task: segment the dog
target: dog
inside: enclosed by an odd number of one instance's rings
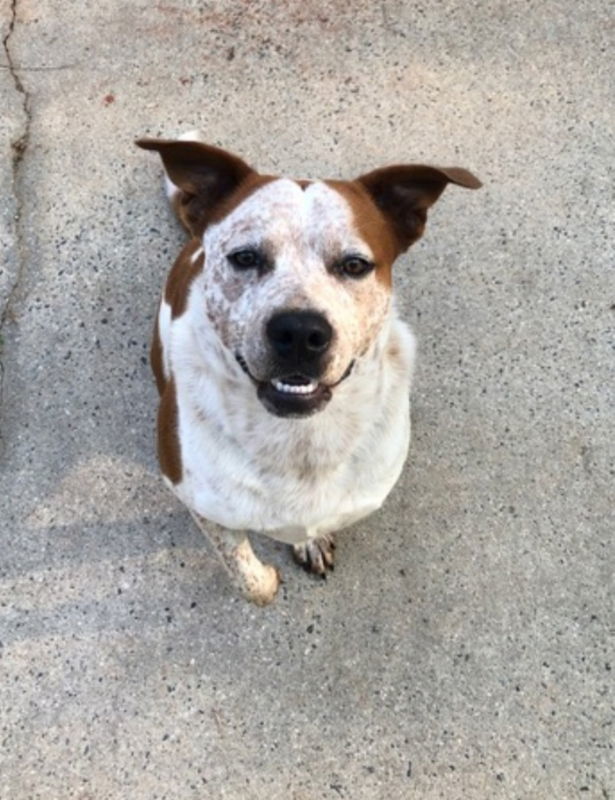
[[[273,601],[281,581],[277,568],[261,563],[252,549],[246,532],[257,531],[292,545],[295,559],[308,570],[324,576],[334,566],[334,533],[378,510],[397,481],[406,458],[410,439],[409,395],[416,343],[408,326],[396,315],[392,295],[391,265],[423,234],[427,213],[449,183],[473,190],[482,183],[468,170],[411,164],[382,167],[352,180],[297,180],[260,174],[236,155],[205,143],[195,132],[173,140],[143,138],[137,146],[161,154],[168,198],[190,237],[170,271],[159,307],[151,349],[151,363],[160,397],[157,425],[158,457],[163,478],[216,548],[235,585],[250,600],[261,606]]]

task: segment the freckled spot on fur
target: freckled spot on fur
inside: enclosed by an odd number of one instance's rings
[[[315,480],[319,474],[318,469],[318,465],[314,463],[314,459],[310,457],[309,453],[306,453],[298,462],[295,468],[298,479],[303,482],[311,482]]]
[[[241,296],[245,290],[246,276],[239,274],[221,282],[220,287],[223,295],[230,303],[237,301]]]

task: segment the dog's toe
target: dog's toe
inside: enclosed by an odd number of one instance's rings
[[[293,555],[296,562],[309,572],[320,575],[325,579],[328,571],[334,569],[334,555],[335,545],[332,535],[330,534],[314,539],[312,539],[305,543],[293,546]]]

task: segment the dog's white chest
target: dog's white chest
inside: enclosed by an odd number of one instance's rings
[[[391,420],[391,435],[380,439],[368,436],[337,469],[303,475],[298,460],[288,459],[287,463],[255,465],[247,453],[227,442],[223,453],[219,443],[212,458],[212,437],[207,433],[193,438],[193,446],[182,451],[185,467],[184,479],[175,489],[179,497],[203,516],[231,529],[259,531],[284,542],[298,543],[348,526],[379,508],[399,476],[406,455],[409,439],[409,418],[407,413]]]
[[[299,543],[348,526],[379,508],[399,476],[407,451],[409,439],[409,418],[407,413],[391,420],[391,435],[379,439],[368,436],[338,469],[302,475],[298,460],[288,459],[288,463],[254,465],[249,454],[227,442],[222,453],[219,439],[216,448],[208,431],[192,437],[192,446],[182,449],[185,473],[182,482],[174,488],[179,497],[202,516],[230,529],[259,531],[284,542]]]
[[[413,353],[413,338],[404,324],[395,319],[380,353],[357,368],[357,374],[340,386],[329,406],[319,414],[305,420],[283,420],[266,413],[252,391],[216,380],[215,371],[176,368],[179,437],[183,470],[182,481],[171,487],[181,500],[200,515],[229,529],[259,531],[284,542],[299,543],[350,525],[379,508],[399,477],[407,452],[410,433],[409,408],[409,385]],[[190,337],[187,331],[177,337],[184,355]],[[396,359],[389,362],[386,353],[393,339]]]

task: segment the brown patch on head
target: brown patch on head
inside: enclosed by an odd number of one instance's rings
[[[159,333],[158,313],[155,320],[150,351],[150,363],[155,379],[159,395],[162,395],[166,385],[166,380],[163,367],[163,361],[162,346]]]
[[[218,204],[215,208],[211,209],[202,230],[196,230],[191,216],[193,209],[194,197],[181,190],[177,191],[173,196],[171,202],[172,207],[181,224],[189,234],[200,237],[205,227],[219,221],[230,213],[255,191],[277,178],[273,176],[263,175],[252,171],[239,185],[237,189]]]
[[[375,204],[364,186],[357,181],[340,181],[330,180],[325,183],[344,197],[351,209],[357,231],[369,247],[373,254],[376,266],[375,271],[377,278],[388,286],[392,285],[391,267],[398,254],[394,233],[389,222]]]
[[[162,395],[158,413],[157,428],[158,459],[162,473],[174,484],[180,483],[182,476],[182,468],[181,453],[178,429],[179,422],[175,382],[172,376],[166,384]]]
[[[375,170],[351,182],[337,181],[326,181],[327,185],[342,194],[351,207],[358,232],[373,252],[376,264],[376,277],[389,287],[391,283],[391,267],[396,258],[422,236],[427,218],[427,210],[436,202],[449,182],[467,188],[475,189],[481,186],[480,182],[470,171],[457,167],[440,168],[417,164],[393,166]]]
[[[186,307],[188,295],[192,282],[202,270],[204,265],[204,256],[202,252],[195,260],[193,256],[201,246],[199,239],[192,239],[183,248],[176,260],[169,274],[165,288],[164,300],[171,306],[171,315],[173,319],[181,315]]]
[[[271,182],[277,179],[276,176],[262,175],[256,172],[251,172],[239,185],[236,190],[227,197],[213,210],[207,224],[212,224],[219,221],[228,215],[252,194],[259,189]]]
[[[136,144],[142,148],[159,152],[168,176],[172,182],[179,190],[173,200],[174,209],[185,228],[195,237],[201,237],[206,227],[214,221],[219,220],[253,191],[274,178],[260,175],[237,156],[222,149],[196,141],[141,139]]]

